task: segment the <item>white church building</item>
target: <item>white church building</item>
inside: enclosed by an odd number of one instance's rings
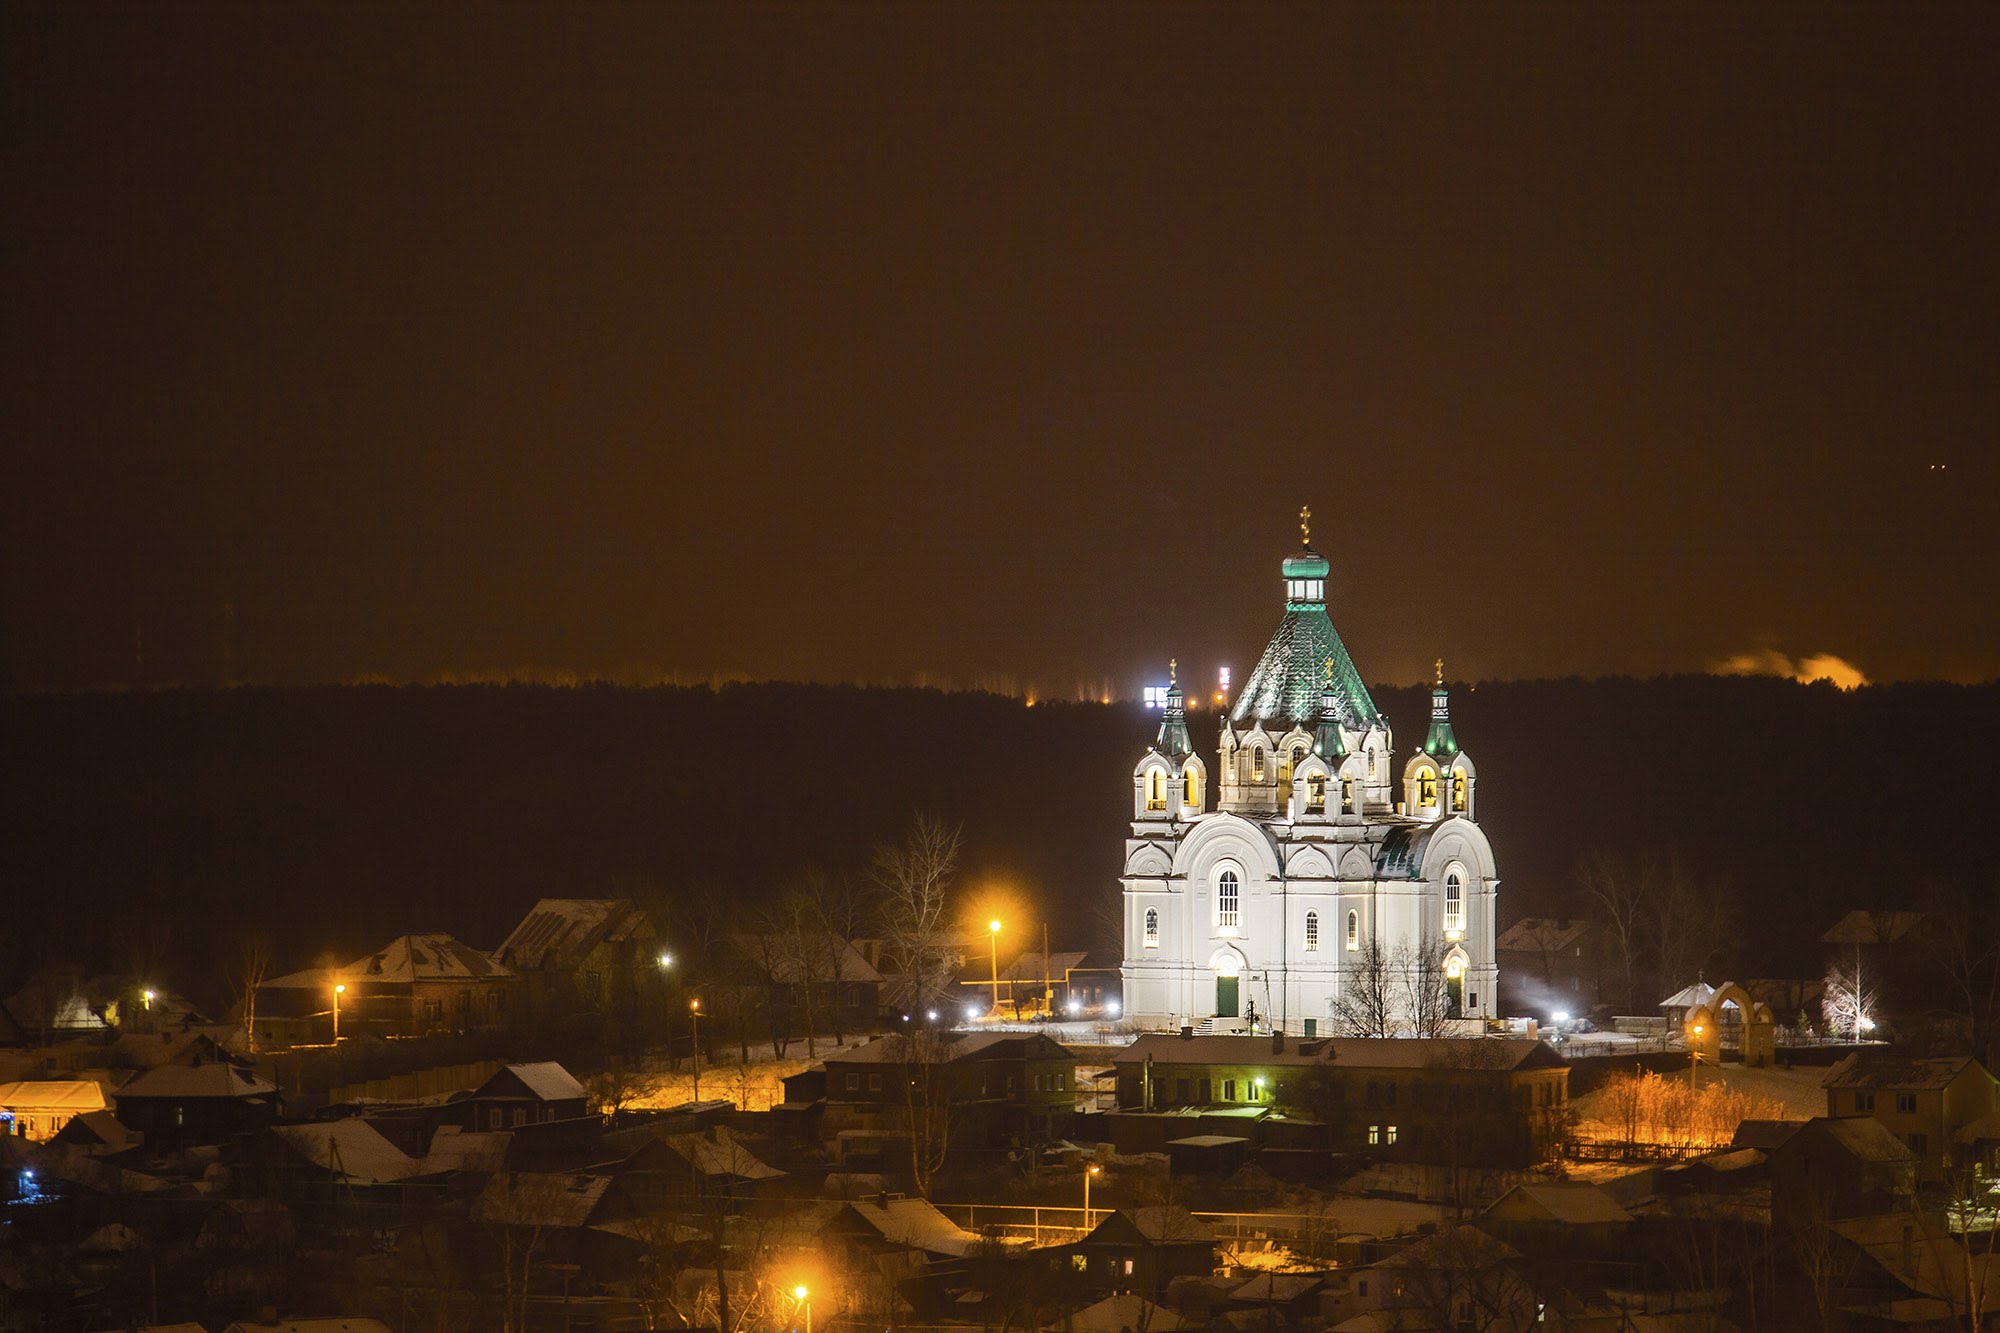
[[[1428,956],[1433,970],[1441,963],[1452,1017],[1491,1017],[1496,1011],[1495,918],[1498,878],[1490,843],[1475,821],[1477,771],[1454,737],[1441,664],[1424,742],[1397,768],[1390,724],[1378,711],[1326,612],[1327,561],[1309,546],[1283,561],[1284,609],[1280,624],[1221,723],[1214,769],[1191,750],[1181,686],[1172,683],[1158,736],[1133,772],[1134,809],[1123,877],[1125,944],[1122,973],[1125,1013],[1140,1024],[1233,1031],[1256,1025],[1304,1035],[1333,1035],[1342,986],[1356,984],[1374,941],[1390,960]]]

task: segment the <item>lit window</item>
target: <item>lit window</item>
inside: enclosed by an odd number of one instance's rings
[[[1313,813],[1323,813],[1325,808],[1326,788],[1326,777],[1321,774],[1313,774],[1308,781],[1308,789],[1307,810]]]
[[[1224,927],[1235,928],[1238,924],[1239,902],[1239,878],[1233,870],[1224,870],[1218,878],[1218,924]]]
[[[1352,779],[1343,777],[1340,784],[1342,808],[1343,813],[1352,812],[1354,808],[1354,791]]]
[[[1396,1143],[1398,1138],[1398,1127],[1394,1124],[1385,1126],[1384,1140],[1385,1144],[1392,1145]]]
[[[1378,1146],[1381,1142],[1381,1125],[1371,1124],[1368,1128],[1368,1143],[1372,1146]]]
[[[1347,951],[1357,951],[1359,946],[1359,935],[1358,912],[1351,910],[1347,915],[1346,946]]]
[[[1309,952],[1317,951],[1319,947],[1319,919],[1316,911],[1308,911],[1305,916],[1305,950]]]
[[[1418,804],[1420,808],[1434,808],[1438,801],[1438,778],[1435,772],[1427,768],[1420,771],[1418,778]]]
[[[1463,885],[1464,875],[1463,868],[1455,864],[1448,868],[1445,879],[1444,928],[1448,931],[1462,931],[1464,927]]]
[[[1253,748],[1253,781],[1260,782],[1265,781],[1265,750],[1260,744]]]
[[[1165,775],[1162,770],[1155,768],[1150,771],[1147,807],[1148,811],[1161,811],[1166,809]]]
[[[1453,809],[1462,813],[1466,808],[1467,800],[1467,775],[1463,769],[1455,769],[1453,773],[1451,798]]]
[[[1185,787],[1184,799],[1187,806],[1191,808],[1197,808],[1201,805],[1200,782],[1200,771],[1189,767],[1184,773]]]
[[[1145,911],[1144,922],[1144,948],[1157,948],[1159,943],[1159,915],[1157,909],[1149,908]]]

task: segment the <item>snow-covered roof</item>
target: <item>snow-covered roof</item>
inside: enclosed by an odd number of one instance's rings
[[[21,1110],[82,1112],[103,1110],[107,1105],[102,1086],[92,1081],[58,1080],[28,1080],[0,1084],[0,1108],[15,1111]]]
[[[958,1227],[928,1201],[920,1198],[896,1198],[883,1201],[852,1201],[846,1207],[890,1243],[935,1254],[962,1257],[982,1239],[976,1234]]]
[[[647,921],[630,900],[546,898],[539,900],[494,954],[517,968],[537,969],[549,965],[564,967],[576,965],[601,942],[627,940]]]
[[[360,957],[341,971],[350,981],[405,982],[440,980],[477,980],[514,975],[511,970],[447,933],[400,935],[381,949]]]
[[[122,1101],[128,1098],[163,1098],[181,1100],[196,1098],[239,1098],[274,1094],[277,1090],[273,1084],[244,1075],[232,1065],[220,1060],[198,1065],[163,1065],[141,1074],[114,1093],[114,1099]]]
[[[473,1206],[473,1220],[508,1225],[578,1228],[585,1226],[612,1182],[610,1176],[589,1174],[518,1172],[493,1177]]]
[[[1697,981],[1661,1001],[1658,1007],[1662,1009],[1689,1009],[1710,1004],[1717,992],[1716,988],[1708,985],[1704,982]]]
[[[504,1072],[513,1075],[534,1096],[543,1101],[571,1100],[586,1097],[586,1090],[559,1062],[540,1062],[506,1065]],[[483,1086],[476,1095],[484,1093],[487,1089]]]
[[[275,1134],[307,1160],[329,1172],[359,1183],[383,1183],[397,1181],[419,1174],[419,1162],[405,1154],[364,1119],[350,1118],[327,1122],[276,1127]]]
[[[668,1147],[688,1161],[695,1170],[705,1177],[726,1177],[755,1181],[775,1179],[785,1176],[785,1172],[762,1161],[724,1126],[717,1126],[711,1133],[689,1133],[668,1136],[663,1140]]]
[[[1167,1333],[1187,1327],[1177,1313],[1156,1304],[1136,1292],[1113,1295],[1044,1326],[1047,1330],[1061,1330],[1068,1333],[1127,1333],[1131,1330],[1145,1330],[1149,1333]]]
[[[1587,1182],[1541,1183],[1518,1183],[1487,1208],[1488,1216],[1535,1218],[1572,1225],[1629,1223],[1633,1217],[1599,1186]]]
[[[463,1170],[492,1172],[503,1169],[512,1136],[511,1131],[468,1131],[446,1124],[438,1128],[421,1163],[419,1174],[429,1176]]]

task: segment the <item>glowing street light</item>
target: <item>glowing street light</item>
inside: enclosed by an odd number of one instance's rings
[[[1084,1229],[1087,1233],[1091,1228],[1091,1218],[1090,1191],[1092,1178],[1101,1173],[1101,1167],[1096,1164],[1090,1164],[1084,1173],[1083,1186]]]
[[[673,967],[674,963],[674,959],[672,954],[668,952],[663,952],[658,955],[657,962],[660,969],[664,971]]]
[[[989,943],[992,966],[993,1012],[998,1015],[1000,1008],[999,979],[997,969],[997,936],[1003,924],[997,919],[989,920]]]
[[[152,1007],[152,1003],[156,996],[155,990],[145,988],[142,992],[143,1007],[150,1012]]]
[[[332,1011],[333,1027],[333,1040],[336,1045],[339,1038],[340,1006],[341,996],[345,993],[346,987],[344,983],[338,983],[333,988],[333,1007]]]
[[[698,996],[690,999],[689,1004],[693,1066],[693,1100],[699,1102],[699,1082],[701,1059],[698,1037],[698,1025],[701,1001]]]
[[[810,1293],[808,1287],[802,1283],[793,1287],[793,1294],[795,1299],[804,1310],[804,1333],[811,1333],[812,1324],[811,1319]]]

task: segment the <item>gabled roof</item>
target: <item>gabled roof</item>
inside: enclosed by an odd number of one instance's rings
[[[1188,1244],[1212,1242],[1216,1239],[1214,1232],[1181,1205],[1157,1205],[1144,1207],[1119,1209],[1093,1229],[1080,1243],[1085,1245],[1098,1240],[1119,1244],[1133,1233],[1146,1242],[1153,1244]]]
[[[787,1173],[766,1163],[749,1150],[726,1126],[717,1125],[710,1133],[698,1132],[666,1136],[661,1140],[669,1149],[686,1160],[695,1171],[706,1177],[758,1181],[783,1178]]]
[[[1803,1121],[1764,1119],[1745,1119],[1739,1123],[1732,1139],[1733,1147],[1750,1148],[1768,1152],[1785,1142],[1808,1122]]]
[[[1469,1224],[1461,1223],[1419,1240],[1377,1263],[1374,1267],[1423,1269],[1444,1268],[1464,1269],[1469,1265],[1487,1267],[1517,1261],[1522,1257],[1519,1251]]]
[[[788,934],[737,934],[730,939],[743,956],[764,971],[774,983],[791,985],[806,980],[826,982],[881,983],[882,975],[852,943],[831,932],[795,936]]]
[[[1844,916],[1824,933],[1820,942],[1831,944],[1867,944],[1892,943],[1900,939],[1922,922],[1922,914],[1914,911],[1879,910],[1873,911],[1857,909]]]
[[[508,1095],[507,1083],[510,1075],[533,1097],[544,1102],[572,1100],[587,1097],[586,1090],[561,1064],[551,1061],[506,1065],[472,1093],[473,1098]]]
[[[93,1150],[92,1155],[116,1154],[141,1145],[144,1135],[123,1125],[110,1110],[84,1111],[74,1116],[57,1134],[54,1141],[62,1144],[89,1145]]]
[[[1855,1160],[1865,1162],[1914,1162],[1914,1154],[1905,1144],[1872,1116],[1848,1116],[1844,1117],[1820,1117],[1810,1121],[1775,1151],[1783,1152],[1802,1142],[1809,1135],[1821,1135],[1835,1143]]]
[[[157,1098],[173,1100],[250,1098],[275,1095],[276,1085],[246,1075],[227,1062],[214,1061],[199,1065],[162,1065],[139,1075],[114,1093],[114,1100]]]
[[[600,943],[628,940],[651,923],[630,900],[546,898],[539,900],[493,955],[510,966],[525,969],[538,969],[548,966],[572,969]]]
[[[1710,1004],[1717,993],[1717,989],[1701,981],[1697,981],[1662,1000],[1657,1007],[1663,1009],[1689,1009]]]
[[[1324,1273],[1258,1273],[1229,1294],[1232,1300],[1256,1303],[1288,1303],[1303,1297],[1324,1284],[1327,1278]]]
[[[513,976],[511,969],[497,963],[482,952],[445,933],[401,935],[376,952],[362,956],[342,971],[353,980],[383,982],[408,982],[442,980],[480,980]]]
[[[1531,1218],[1571,1225],[1631,1223],[1633,1217],[1599,1186],[1588,1183],[1519,1183],[1490,1204],[1485,1215]]]
[[[918,1198],[892,1198],[884,1201],[856,1201],[847,1203],[843,1212],[856,1218],[891,1244],[941,1255],[963,1257],[983,1239],[975,1233],[960,1228],[926,1200]]]
[[[507,1225],[564,1228],[585,1227],[611,1184],[610,1176],[564,1173],[514,1172],[492,1177],[471,1210],[474,1221]]]
[[[1955,1081],[1972,1065],[1985,1072],[1975,1059],[1967,1056],[1918,1058],[1850,1055],[1834,1067],[1825,1080],[1827,1088],[1856,1088],[1886,1090],[1942,1090]]]
[[[860,1047],[829,1054],[823,1062],[829,1066],[853,1064],[892,1064],[923,1063],[933,1058],[944,1064],[979,1057],[1004,1058],[1059,1059],[1068,1057],[1067,1049],[1040,1033],[1010,1032],[988,1032],[969,1034],[940,1033],[937,1044],[914,1043],[904,1034],[893,1034],[878,1038]],[[1021,1050],[1006,1049],[1018,1044]]]
[[[1594,930],[1596,923],[1585,918],[1540,918],[1530,917],[1516,922],[1499,935],[1495,943],[1495,950],[1533,952],[1555,951],[1573,946]]]
[[[28,1080],[0,1084],[0,1108],[11,1110],[69,1111],[76,1113],[103,1110],[107,1105],[102,1086],[93,1081],[59,1080]]]
[[[402,1180],[420,1174],[420,1162],[401,1151],[363,1118],[349,1118],[334,1121],[274,1127],[274,1134],[301,1157],[331,1174],[359,1183],[384,1183]]]
[[[1047,1330],[1065,1333],[1174,1333],[1190,1326],[1174,1311],[1158,1305],[1136,1292],[1113,1295],[1044,1326]]]

